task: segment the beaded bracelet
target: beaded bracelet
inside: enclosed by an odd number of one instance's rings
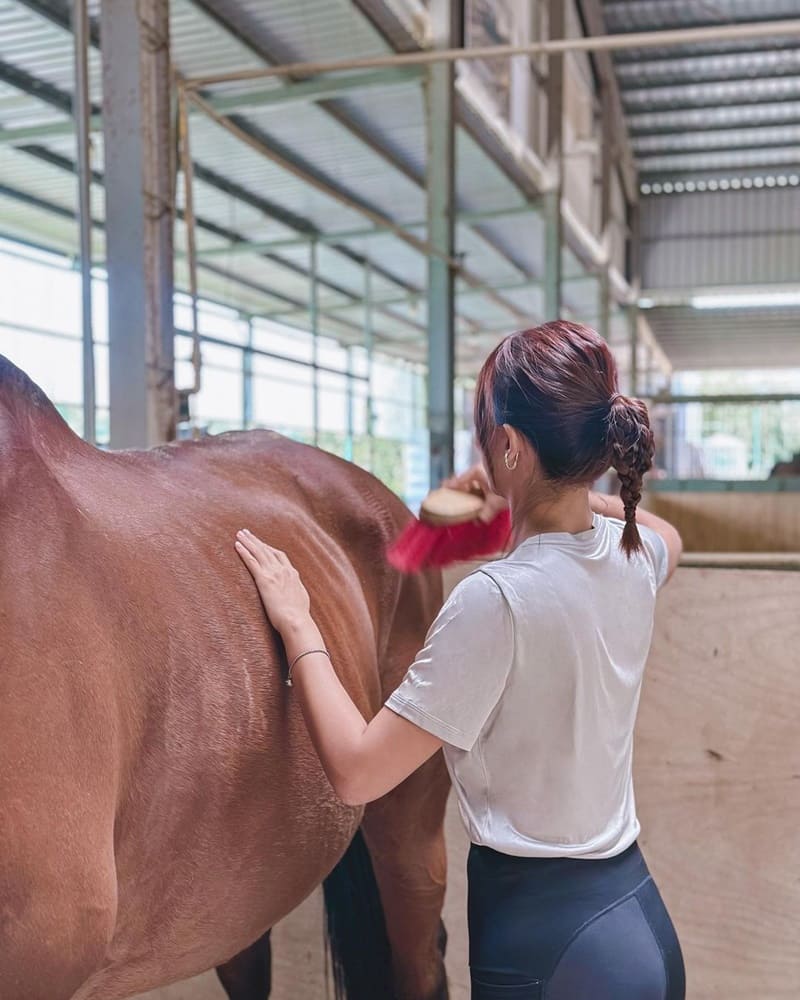
[[[330,661],[331,657],[327,650],[323,648],[318,648],[305,651],[299,654],[294,658],[289,666],[285,682],[286,686],[291,687],[293,686],[292,675],[292,671],[295,664],[303,657],[315,653],[321,653],[327,656]]]

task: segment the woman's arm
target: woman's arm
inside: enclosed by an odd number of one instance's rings
[[[442,746],[440,739],[384,706],[368,724],[349,696],[337,676],[328,657],[322,653],[313,653],[298,660],[292,671],[293,690],[299,701],[310,736],[331,785],[342,800],[351,805],[359,805],[380,797],[399,784]],[[234,546],[253,576],[268,617],[283,639],[289,663],[308,650],[324,648],[322,637],[311,616],[309,598],[297,572],[285,554],[267,545],[249,532],[240,531]]]
[[[683,549],[683,545],[681,537],[677,530],[667,521],[648,511],[638,508],[636,512],[636,518],[639,523],[656,531],[662,538],[666,545],[668,553],[668,570],[665,582],[671,577],[679,562]],[[613,518],[625,521],[624,505],[620,497],[590,492],[589,496],[591,508],[594,512]]]

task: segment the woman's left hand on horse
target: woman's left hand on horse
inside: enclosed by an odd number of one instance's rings
[[[266,612],[273,626],[282,634],[308,620],[310,616],[310,599],[297,571],[285,552],[268,545],[245,528],[236,533],[235,549],[252,575]]]

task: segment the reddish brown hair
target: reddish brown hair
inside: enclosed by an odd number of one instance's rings
[[[491,353],[480,371],[475,400],[475,422],[480,446],[488,462],[492,433],[503,424],[509,424],[524,434],[535,450],[545,476],[554,485],[590,485],[612,466],[619,474],[626,521],[621,544],[628,556],[642,547],[636,520],[636,509],[641,497],[643,474],[653,466],[654,442],[646,406],[641,400],[619,395],[616,363],[605,341],[588,326],[559,321],[514,333],[503,340]]]

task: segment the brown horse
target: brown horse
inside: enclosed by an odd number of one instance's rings
[[[342,681],[366,718],[374,714],[410,664],[442,599],[439,574],[400,578],[383,560],[384,547],[410,517],[405,507],[375,477],[335,457],[268,432],[238,433],[141,452],[100,452],[75,436],[40,390],[20,371],[0,356],[0,992],[4,1000],[116,1000],[217,967],[235,1000],[263,999],[270,974],[265,933],[333,871],[325,891],[339,978],[354,1000],[430,1000],[447,996],[439,928],[445,881],[443,815],[449,782],[439,753],[394,791],[362,810],[338,801],[310,744],[297,703],[282,681],[286,661],[247,571],[233,549],[234,532],[244,524],[287,551],[311,594],[312,608]],[[369,913],[370,878],[374,895],[383,908]]]

